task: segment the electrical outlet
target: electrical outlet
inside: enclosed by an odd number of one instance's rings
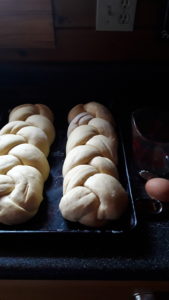
[[[137,0],[97,0],[96,21],[96,30],[101,31],[133,31],[134,26],[135,14],[136,10]]]

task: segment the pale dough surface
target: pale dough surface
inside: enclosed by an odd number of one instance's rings
[[[91,102],[86,104],[79,104],[72,108],[68,115],[68,122],[70,122],[67,133],[66,156],[64,162],[62,171],[64,179],[63,182],[63,194],[59,206],[62,216],[66,219],[73,222],[79,222],[87,226],[95,227],[99,227],[104,225],[110,221],[119,219],[126,211],[128,204],[128,195],[121,183],[119,182],[118,165],[118,140],[115,122],[109,110],[101,104],[96,102]]]
[[[50,168],[47,158],[50,150],[50,147],[55,138],[55,129],[53,123],[54,117],[52,111],[45,104],[24,104],[13,108],[9,115],[9,121],[0,131],[0,222],[9,225],[24,223],[34,216],[38,211],[43,198],[43,193],[44,183],[49,176]]]

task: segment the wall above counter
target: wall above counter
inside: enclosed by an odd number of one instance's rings
[[[71,0],[53,0],[7,0],[5,1],[0,1],[0,61],[56,61],[54,62],[89,61],[106,62],[113,61],[118,62],[141,61],[162,62],[169,61],[169,42],[161,38],[161,30],[164,6],[166,1],[152,0],[138,0],[137,3],[135,19],[133,30],[129,32],[117,31],[96,31],[96,0]]]

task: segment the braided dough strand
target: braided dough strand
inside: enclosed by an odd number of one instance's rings
[[[48,156],[51,144],[53,143],[55,136],[55,130],[52,122],[54,120],[52,111],[46,106],[42,104],[24,104],[16,107],[9,113],[9,121],[0,131],[0,222],[8,225],[24,223],[36,214],[43,199],[43,192],[44,182],[48,179],[50,168],[46,157]]]
[[[62,170],[64,179],[63,182],[63,196],[60,202],[59,206],[62,216],[69,221],[78,222],[88,226],[97,227],[102,226],[111,220],[119,219],[126,210],[128,203],[128,195],[119,181],[119,177],[117,168],[118,160],[117,152],[118,146],[118,140],[115,128],[115,122],[110,112],[106,107],[96,102],[91,102],[84,105],[80,104],[76,106],[69,112],[68,119],[70,123],[68,129],[68,138],[66,148],[66,156]]]

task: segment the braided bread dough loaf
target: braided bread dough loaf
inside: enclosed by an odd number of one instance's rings
[[[9,121],[0,131],[0,223],[9,225],[18,224],[25,222],[31,218],[36,214],[43,199],[43,191],[44,183],[48,177],[50,169],[47,159],[50,147],[54,140],[55,136],[55,129],[53,125],[53,121],[54,119],[52,111],[45,105],[41,104],[24,104],[16,107],[9,113]]]
[[[66,157],[63,166],[63,194],[59,206],[62,216],[69,221],[78,222],[88,226],[97,227],[101,226],[111,220],[116,220],[123,214],[127,207],[128,203],[128,195],[119,181],[117,166],[118,162],[117,150],[118,146],[118,140],[115,127],[115,122],[109,110],[101,104],[96,102],[90,102],[84,105],[80,104],[72,108],[68,115],[68,120],[70,123],[68,129],[68,138],[66,148]]]

